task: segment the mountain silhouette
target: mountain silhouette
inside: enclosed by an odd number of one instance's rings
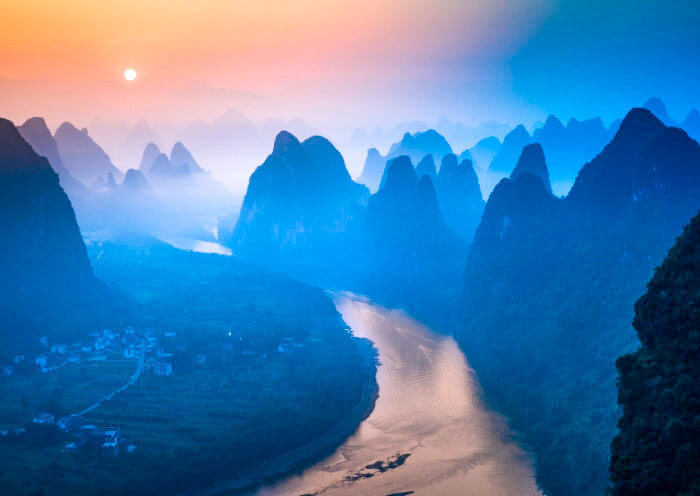
[[[140,192],[151,191],[151,188],[144,175],[140,170],[128,169],[121,187],[131,192],[142,193]]]
[[[387,167],[385,183],[378,192],[370,197],[362,227],[360,248],[357,252],[361,260],[359,264],[366,275],[366,287],[397,301],[407,301],[411,296],[422,295],[425,301],[432,301],[458,280],[460,269],[464,262],[465,244],[445,224],[433,183],[428,175],[418,177],[408,156],[402,155],[390,161]],[[380,279],[374,274],[383,274]]]
[[[537,454],[537,481],[548,494],[602,495],[607,488],[608,446],[616,431],[615,382],[617,377],[612,364],[619,355],[633,351],[638,344],[630,326],[634,301],[642,294],[646,282],[684,225],[700,209],[700,146],[679,129],[667,127],[647,109],[632,109],[623,120],[615,137],[596,157],[582,167],[569,194],[563,200],[550,195],[539,178],[528,172],[501,181],[491,194],[474,237],[467,262],[464,306],[465,326],[456,336],[485,382],[498,378],[499,392],[494,398]],[[498,336],[490,330],[497,326]]]
[[[72,336],[86,331],[85,327],[94,324],[107,295],[106,287],[94,277],[72,206],[47,158],[38,155],[9,120],[0,119],[0,220],[4,232],[0,262],[0,353],[6,357],[23,349],[32,350],[38,347],[39,335],[49,335],[51,339]]]
[[[276,136],[272,152],[251,176],[238,220],[229,242],[235,252],[251,258],[262,259],[272,262],[280,257],[287,260],[312,259],[318,260],[332,251],[327,245],[337,232],[342,232],[353,217],[360,202],[366,201],[368,193],[365,187],[353,182],[345,166],[343,158],[331,143],[323,137],[315,136],[301,142],[290,133],[283,131]]]
[[[553,184],[553,188],[557,194],[562,195],[568,192],[582,166],[598,154],[610,140],[612,136],[599,117],[582,121],[572,118],[565,127],[555,116],[549,116],[542,128],[538,129],[533,133],[532,141],[539,143],[542,147],[547,160],[550,178]]]
[[[412,163],[417,163],[427,154],[433,155],[434,159],[439,162],[446,155],[452,153],[452,149],[443,136],[433,129],[428,129],[427,131],[414,133],[415,134],[405,133],[401,141],[392,145],[385,159],[390,159],[395,158],[401,155],[406,155],[411,159]]]
[[[67,170],[59,153],[57,144],[43,118],[39,117],[34,117],[29,119],[22,125],[18,126],[18,130],[22,136],[32,147],[38,154],[47,158],[54,171],[59,175],[61,185],[70,196],[83,195],[86,193],[86,187],[79,181]]]
[[[494,157],[488,167],[489,171],[502,173],[508,175],[512,172],[523,149],[526,145],[531,143],[531,136],[522,124],[519,125],[506,135],[498,152]]]
[[[161,154],[159,147],[155,144],[151,142],[146,145],[143,151],[141,160],[139,164],[139,170],[143,173],[148,173],[149,170],[158,156]]]
[[[437,179],[437,173],[434,160],[432,154],[426,154],[420,161],[417,165],[415,169],[416,174],[418,178],[422,177],[424,175],[428,175],[434,184]]]
[[[542,146],[538,143],[534,143],[524,147],[516,166],[510,176],[511,180],[515,180],[521,174],[528,172],[540,178],[546,190],[550,193],[552,192],[548,171]]]
[[[652,97],[644,104],[644,108],[648,110],[654,114],[664,125],[668,126],[672,126],[676,125],[674,121],[670,117],[668,113],[665,105],[661,99],[656,97]]]
[[[182,142],[179,141],[174,144],[170,154],[170,162],[177,167],[179,166],[186,165],[189,171],[194,174],[200,174],[205,172]]]
[[[376,148],[368,149],[362,173],[357,180],[359,183],[363,184],[369,188],[370,192],[375,192],[378,190],[384,171],[386,161]]]
[[[156,181],[161,181],[189,179],[190,170],[187,164],[185,163],[177,165],[172,164],[170,160],[166,154],[160,153],[155,159],[148,170],[148,177],[152,180]]]
[[[469,150],[473,164],[480,167],[485,170],[487,169],[500,149],[502,144],[499,139],[493,136],[491,136],[481,140]]]
[[[470,242],[479,223],[485,205],[480,188],[478,179],[470,160],[464,160],[459,163],[454,153],[444,156],[436,181],[436,188],[440,206],[446,225],[463,240]]]
[[[689,113],[685,119],[681,124],[680,127],[686,131],[690,137],[696,140],[696,141],[700,141],[700,112],[696,109],[692,109]]]
[[[86,128],[79,130],[70,123],[64,121],[55,132],[54,137],[57,143],[59,153],[66,167],[73,176],[89,187],[99,178],[106,180],[110,172],[116,179],[122,181],[124,174],[113,165],[109,157],[99,145],[89,136]]]

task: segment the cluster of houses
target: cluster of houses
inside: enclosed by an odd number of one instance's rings
[[[99,429],[95,424],[83,423],[79,417],[71,416],[61,417],[56,421],[53,414],[47,412],[43,412],[36,415],[33,419],[33,424],[55,424],[61,431],[73,434],[72,439],[64,448],[67,451],[74,451],[81,448],[98,449],[110,454],[118,454],[121,439],[121,431],[119,427],[108,427],[104,429]],[[136,446],[129,443],[126,447],[128,452],[133,452]]]
[[[48,337],[40,337],[40,343],[45,351],[34,357],[33,362],[42,373],[49,373],[69,364],[105,360],[109,357],[122,356],[127,359],[143,359],[143,370],[149,371],[158,376],[171,376],[173,372],[172,359],[176,351],[185,351],[185,346],[176,341],[176,333],[172,331],[159,334],[149,328],[142,333],[137,333],[133,327],[128,326],[121,332],[115,332],[109,329],[91,333],[89,342],[76,342],[70,345],[61,343],[51,344]],[[125,446],[127,452],[132,452],[136,446],[122,442],[120,427],[110,427],[101,429],[94,425],[85,423],[77,414],[56,419],[51,412],[41,412],[32,418],[34,424],[53,424],[62,431],[72,435],[72,440],[65,447],[66,452],[86,448],[98,448],[110,453],[118,453],[120,445]],[[257,356],[255,341],[239,338],[224,341],[222,351],[223,362],[233,360],[236,355],[248,356]],[[303,348],[305,344],[290,337],[282,338],[275,350],[279,353],[289,353]],[[13,365],[0,365],[0,373],[11,376],[14,372]],[[25,355],[15,355],[14,364],[32,363]],[[204,364],[207,358],[205,354],[195,354],[196,364]],[[25,428],[19,428],[13,433],[20,435],[25,432]],[[8,431],[0,431],[0,435],[8,435]],[[260,357],[267,358],[266,352]],[[226,333],[231,338],[232,332]]]
[[[51,344],[47,336],[41,337],[39,341],[45,351],[30,359],[24,354],[14,355],[13,364],[5,365],[0,365],[0,373],[9,376],[14,375],[16,365],[27,363],[32,363],[43,373],[50,373],[68,364],[73,364],[88,361],[104,361],[111,355],[122,355],[126,359],[138,358],[143,354],[149,357],[148,367],[157,375],[172,375],[172,367],[170,360],[172,353],[163,352],[163,346],[154,330],[147,330],[143,336],[138,335],[133,327],[125,327],[123,332],[115,332],[109,329],[92,333],[88,342],[79,341],[72,344]],[[175,336],[176,332],[164,332],[165,340],[170,342]]]
[[[70,344],[57,343],[51,344],[47,336],[43,336],[39,340],[44,351],[33,358],[33,362],[42,373],[50,373],[67,364],[81,363],[83,361],[104,361],[110,353],[119,352],[124,347],[134,346],[133,341],[137,341],[133,335],[133,327],[130,341],[128,334],[122,337],[120,333],[105,328],[102,332],[93,332],[90,336],[90,342],[86,343],[81,341]],[[28,362],[27,356],[23,354],[16,354],[13,359],[13,365],[2,365],[0,369],[5,375],[13,375],[15,366]]]

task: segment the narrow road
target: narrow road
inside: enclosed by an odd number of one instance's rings
[[[70,415],[72,417],[79,417],[97,408],[104,402],[112,399],[116,395],[122,392],[135,383],[139,378],[143,370],[145,361],[145,341],[142,340],[141,345],[141,349],[142,351],[135,371],[128,382],[116,390],[104,397],[100,400],[81,411]]]

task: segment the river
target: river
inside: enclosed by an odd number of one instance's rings
[[[257,489],[257,496],[300,495],[304,494],[381,496],[403,494],[439,496],[525,496],[542,494],[536,486],[530,457],[513,441],[504,418],[484,406],[474,374],[456,343],[451,337],[434,332],[401,311],[390,309],[349,293],[337,293],[334,298],[337,308],[356,336],[371,339],[378,352],[380,363],[377,372],[379,394],[374,410],[350,437],[331,455],[300,473]]]

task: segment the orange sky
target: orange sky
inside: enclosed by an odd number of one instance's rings
[[[0,76],[13,78],[34,77],[63,78],[76,81],[108,81],[118,79],[126,67],[133,66],[138,71],[140,80],[156,83],[178,82],[193,79],[220,86],[259,91],[276,90],[286,85],[331,80],[389,80],[405,76],[410,69],[423,78],[447,77],[445,55],[482,58],[493,52],[512,50],[525,34],[513,30],[504,13],[522,20],[539,15],[537,7],[528,7],[517,1],[399,0],[388,1],[352,0],[319,1],[315,0],[278,1],[194,0],[115,1],[51,0],[3,0],[0,5],[3,28],[0,33]]]

